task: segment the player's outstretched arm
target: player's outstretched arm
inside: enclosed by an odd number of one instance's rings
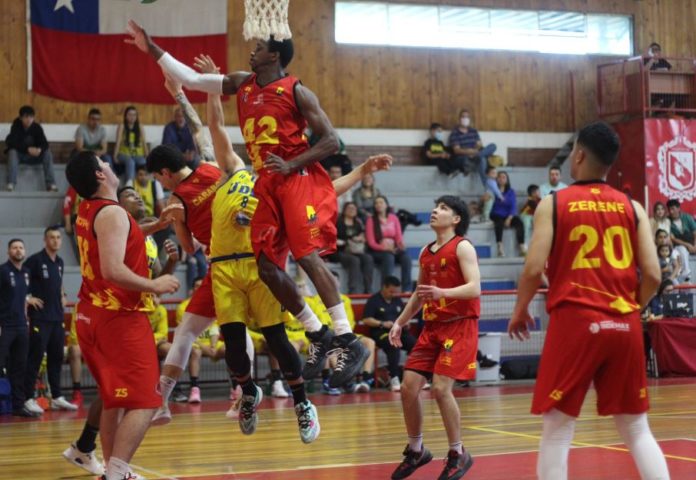
[[[125,40],[126,43],[134,45],[143,52],[151,55],[158,63],[164,71],[168,73],[180,83],[189,89],[208,93],[221,94],[235,94],[239,87],[251,74],[247,72],[235,72],[228,75],[216,74],[203,74],[199,73],[177,60],[156,44],[142,27],[133,20],[129,20],[126,30],[130,37]]]
[[[228,173],[232,173],[245,168],[243,161],[234,151],[230,140],[225,129],[224,116],[220,95],[208,94],[207,103],[207,121],[211,136],[214,150],[214,155],[220,169]],[[205,73],[212,73],[219,72],[219,68],[215,64],[211,57],[207,55],[201,55],[195,58],[194,64],[198,69]]]
[[[639,203],[632,201],[638,222],[637,233],[638,252],[636,252],[636,261],[637,265],[640,270],[640,281],[637,301],[638,301],[642,309],[646,307],[655,294],[661,282],[661,272],[651,229],[648,217],[644,209]]]
[[[180,107],[185,118],[189,129],[200,153],[202,162],[214,164],[213,151],[212,141],[204,129],[200,118],[183,91],[181,84],[168,74],[164,72],[166,88]]]
[[[332,182],[337,195],[337,197],[348,191],[367,174],[372,174],[382,170],[389,170],[393,162],[393,158],[388,154],[383,154],[385,153],[368,157],[359,167],[355,168],[349,173],[340,177]]]
[[[282,159],[270,153],[263,166],[271,172],[278,172],[285,175],[292,173],[338,152],[339,146],[339,140],[338,135],[325,112],[321,108],[317,97],[313,92],[298,82],[295,86],[295,97],[298,108],[312,130],[320,139],[314,146],[292,159]]]
[[[124,209],[117,206],[108,206],[99,211],[94,221],[94,227],[99,248],[100,268],[104,278],[122,288],[138,291],[161,293],[172,293],[178,290],[179,285],[177,279],[170,276],[160,277],[160,281],[156,282],[148,278],[139,276],[128,268],[124,263],[127,242],[130,229],[130,223]]]
[[[554,232],[553,225],[553,196],[549,195],[539,203],[534,216],[534,228],[530,245],[523,270],[518,281],[517,301],[508,328],[508,332],[511,338],[516,337],[521,340],[529,337],[529,329],[534,326],[534,319],[529,315],[528,306],[541,284],[546,262],[551,250]]]

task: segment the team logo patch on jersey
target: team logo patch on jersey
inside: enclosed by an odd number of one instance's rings
[[[440,268],[441,270],[445,270],[447,266],[447,262],[446,258],[441,258],[440,263]]]
[[[590,191],[591,193],[597,195],[601,194],[601,190],[598,188],[594,187],[590,189]]]
[[[276,90],[276,95],[281,96],[284,92],[284,88],[282,87],[278,87]]]
[[[668,198],[673,198],[682,201],[696,199],[696,144],[689,141],[685,136],[680,135],[661,145],[657,153],[659,168],[659,191]]]
[[[549,395],[550,398],[556,401],[560,401],[563,398],[564,392],[560,390],[554,389]]]
[[[446,339],[443,344],[443,346],[446,352],[451,352],[454,343],[453,339]]]
[[[315,209],[312,205],[306,205],[306,211],[308,222],[309,223],[315,223],[317,220],[317,215]]]

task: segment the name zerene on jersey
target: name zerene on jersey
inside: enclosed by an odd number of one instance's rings
[[[623,202],[609,201],[608,202],[602,201],[584,201],[569,201],[567,205],[569,213],[580,212],[584,211],[604,213],[618,213],[625,214],[625,205]]]

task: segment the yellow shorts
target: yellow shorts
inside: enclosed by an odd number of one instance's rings
[[[207,340],[197,340],[192,344],[193,348],[198,348],[199,350],[202,344],[206,346],[210,345],[210,342]],[[221,348],[225,345],[223,340],[218,340],[216,344],[213,346],[215,350],[219,350]]]
[[[262,352],[266,351],[266,342],[265,338],[262,333],[249,329],[247,329],[253,344],[255,352]]]
[[[236,322],[240,322],[255,330],[283,323],[286,317],[280,305],[267,286],[259,277],[255,258],[245,258],[245,259],[216,262],[211,264],[212,282],[215,308],[219,325]]]
[[[74,318],[73,318],[70,325],[70,329],[67,341],[67,345],[68,347],[79,346],[77,337],[76,326],[76,322]]]

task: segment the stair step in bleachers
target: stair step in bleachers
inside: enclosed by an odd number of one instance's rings
[[[42,165],[33,165],[19,164],[17,183],[15,186],[15,192],[41,192],[46,190]],[[68,183],[65,174],[65,164],[54,164],[54,171],[55,181],[59,192],[64,193],[68,187]],[[6,163],[0,166],[0,191],[5,191],[8,175]]]
[[[0,229],[14,228],[43,227],[62,223],[62,208],[64,193],[54,193],[43,191],[33,192],[0,192]]]

